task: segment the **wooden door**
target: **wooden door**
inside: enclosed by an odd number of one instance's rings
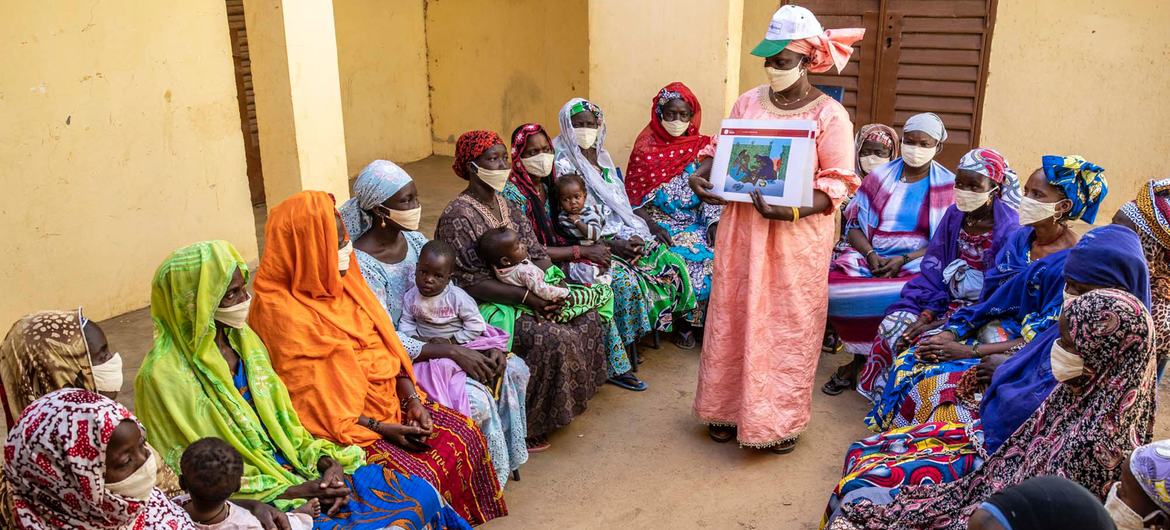
[[[247,173],[251,198],[254,205],[259,205],[265,203],[265,195],[260,157],[258,128],[255,109],[255,103],[250,66],[243,0],[226,0],[230,40],[232,49],[239,110],[246,157]]]
[[[981,112],[996,0],[807,0],[792,2],[810,9],[826,28],[849,27],[866,27],[866,37],[855,46],[855,53],[843,75],[815,75],[810,78],[815,84],[845,87],[845,103],[857,127],[870,122],[886,123],[900,131],[908,116],[921,112],[934,112],[942,118],[950,136],[937,160],[952,169],[965,152],[978,144]]]

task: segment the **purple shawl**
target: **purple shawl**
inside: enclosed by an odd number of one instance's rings
[[[946,212],[939,226],[932,237],[922,261],[921,274],[915,277],[902,288],[900,300],[887,309],[887,315],[897,311],[907,311],[917,314],[927,310],[931,311],[937,316],[942,316],[950,302],[950,293],[943,280],[942,274],[947,265],[959,258],[959,240],[964,214],[952,205]],[[1010,235],[1020,228],[1017,211],[997,196],[993,201],[994,226],[992,232],[992,245],[983,261],[990,267],[994,267],[995,257]]]

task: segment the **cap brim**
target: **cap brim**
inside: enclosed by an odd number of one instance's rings
[[[763,39],[750,53],[755,56],[767,58],[777,54],[784,50],[791,40],[771,40]]]

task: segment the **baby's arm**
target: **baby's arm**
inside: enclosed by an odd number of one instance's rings
[[[565,298],[569,295],[569,289],[547,283],[544,279],[544,272],[534,265],[530,274],[525,275],[530,290],[542,299],[552,301],[559,301]]]
[[[450,288],[454,295],[455,310],[462,322],[462,329],[456,332],[453,338],[456,343],[464,344],[480,336],[486,330],[486,322],[479,311],[477,303],[463,290],[452,284]]]
[[[407,336],[417,338],[418,334],[417,323],[415,319],[414,312],[415,307],[414,303],[417,299],[417,292],[412,290],[407,292],[404,298],[404,304],[402,313],[399,321],[399,325],[395,328],[398,332]]]

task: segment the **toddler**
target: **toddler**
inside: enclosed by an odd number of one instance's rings
[[[604,217],[598,209],[586,204],[586,186],[584,180],[580,175],[571,173],[560,176],[555,183],[561,211],[558,217],[558,222],[563,232],[577,239],[580,245],[587,246],[597,242],[605,225]],[[595,283],[610,284],[611,280],[606,268],[585,260],[576,260],[569,264],[569,277],[575,281],[589,285]]]
[[[457,344],[479,351],[489,351],[493,349],[506,349],[508,334],[502,330],[487,325],[474,299],[457,285],[450,284],[456,261],[454,250],[445,241],[433,240],[425,244],[420,252],[415,272],[415,286],[405,294],[398,331],[424,342],[435,343]]]
[[[174,500],[183,507],[195,523],[195,527],[204,530],[263,530],[262,523],[247,510],[227,500],[232,495],[239,490],[243,473],[243,459],[237,450],[219,438],[203,438],[190,445],[184,452],[180,461],[180,486],[189,493]],[[313,518],[321,512],[318,499],[311,499],[308,503],[287,515],[290,527],[294,530],[310,530],[313,526]]]

